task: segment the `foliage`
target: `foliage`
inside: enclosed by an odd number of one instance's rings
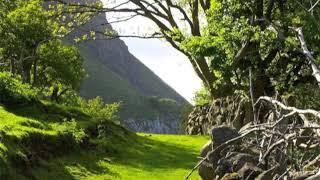
[[[320,109],[320,97],[319,93],[317,89],[319,88],[318,86],[314,84],[307,83],[305,84],[300,84],[291,89],[290,93],[285,93],[282,97],[282,99],[286,101],[290,106],[294,106],[301,109],[316,109],[316,110]]]
[[[119,123],[119,117],[118,115],[121,104],[117,103],[105,104],[102,98],[98,97],[86,100],[80,96],[75,92],[70,91],[70,92],[65,95],[67,97],[63,98],[63,101],[61,102],[67,106],[71,106],[78,107],[83,112],[91,117],[97,123],[97,127],[98,133],[101,137],[103,135],[106,133],[108,124],[111,122]]]
[[[204,86],[203,88],[197,91],[196,91],[194,96],[193,101],[195,104],[196,105],[203,105],[211,102],[212,100],[209,92]]]
[[[317,17],[302,8],[309,6],[305,3],[299,4],[293,1],[289,1],[276,3],[275,1],[264,1],[246,2],[238,0],[235,1],[213,0],[205,14],[208,24],[203,30],[202,36],[190,37],[185,40],[181,43],[181,47],[186,51],[190,52],[195,56],[206,56],[210,65],[210,69],[216,78],[213,86],[216,92],[225,91],[224,95],[229,95],[237,91],[241,90],[247,93],[249,88],[248,71],[249,66],[253,72],[253,76],[254,86],[264,86],[263,88],[254,90],[257,96],[264,95],[274,95],[274,89],[281,94],[293,92],[295,87],[305,84],[315,84],[310,67],[307,62],[306,58],[301,52],[300,43],[296,35],[295,28],[302,27],[307,40],[308,45],[316,57],[320,48],[316,44],[319,38],[317,24]],[[320,11],[319,6],[315,6],[312,11],[316,12]]]
[[[26,48],[24,50],[28,51],[28,47],[32,47],[41,42],[50,38],[53,27],[51,22],[50,24],[49,13],[45,11],[41,5],[41,1],[37,0],[32,1],[19,1],[17,8],[7,14],[7,22],[10,28],[11,28],[8,35],[12,35],[10,36],[13,37],[13,41],[20,44],[22,48]]]
[[[39,78],[37,84],[43,87],[60,87],[60,92],[64,89],[77,90],[80,88],[80,84],[85,75],[85,72],[83,66],[83,59],[78,51],[74,46],[63,45],[62,41],[57,40],[55,41],[51,41],[47,43],[40,46],[38,51],[39,55],[39,63],[38,70]]]
[[[78,127],[77,123],[74,118],[70,121],[66,121],[66,120],[58,126],[56,128],[57,131],[59,136],[64,137],[64,140],[62,140],[66,143],[71,143],[71,147],[72,145],[76,145],[82,143],[84,138],[86,137],[86,135],[83,129]]]
[[[36,94],[37,96],[37,91],[33,89],[27,84],[22,84],[20,80],[12,77],[13,76],[11,73],[5,72],[0,72],[0,103],[7,105],[11,105],[28,104],[32,102],[35,102],[37,99]]]
[[[117,114],[120,105],[119,103],[107,104],[104,103],[101,97],[95,97],[97,98],[87,100],[83,100],[81,106],[80,106],[83,110],[84,112],[97,119],[101,120],[105,120],[116,121],[117,119],[116,112]]]
[[[50,5],[51,9],[43,5],[43,0],[27,0],[29,1],[15,0],[12,5],[5,3],[0,8],[2,18],[0,22],[0,61],[2,65],[1,71],[9,71],[15,75],[20,75],[23,82],[38,87],[43,91],[51,88],[52,99],[58,101],[60,96],[68,90],[72,89],[77,91],[80,86],[81,81],[84,77],[83,60],[78,51],[75,47],[64,45],[61,40],[65,36],[72,31],[75,27],[66,27],[66,21],[60,20],[68,18],[64,15],[60,14],[62,9],[67,10],[61,6]],[[83,13],[80,17],[85,17],[93,13]],[[78,19],[74,17],[73,22],[78,22]]]
[[[119,103],[107,104],[104,103],[101,97],[95,97],[97,98],[86,100],[82,100],[82,102],[80,106],[84,112],[88,114],[92,117],[93,117],[96,122],[97,120],[98,125],[97,126],[98,134],[100,137],[108,133],[108,125],[110,121],[119,123],[119,120],[117,115],[120,105]]]

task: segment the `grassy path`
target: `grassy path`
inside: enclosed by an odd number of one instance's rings
[[[118,142],[114,141],[106,142],[104,146],[99,147],[98,150],[84,151],[74,152],[76,153],[49,162],[42,168],[34,170],[33,173],[37,179],[88,179],[97,180],[112,179],[135,180],[176,180],[183,179],[184,177],[196,163],[200,148],[207,142],[208,138],[199,136],[160,135],[148,134],[139,134],[136,142]],[[195,172],[191,179],[200,179]]]

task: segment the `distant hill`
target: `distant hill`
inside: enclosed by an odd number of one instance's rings
[[[123,41],[119,39],[105,40],[100,40],[105,38],[102,34],[97,34],[99,40],[83,42],[78,45],[85,60],[85,67],[89,76],[85,80],[81,89],[81,96],[89,98],[100,96],[108,103],[121,101],[123,105],[120,114],[121,119],[123,119],[122,123],[132,130],[148,132],[163,133],[176,133],[180,122],[180,110],[183,105],[189,104],[186,100],[162,80],[154,73],[129,52],[128,48]],[[107,28],[112,28],[107,22],[105,14],[102,14],[95,17],[88,23],[72,34],[69,38],[70,42],[76,36],[78,36],[85,31],[100,30]],[[98,25],[104,24],[103,28]],[[155,103],[155,98],[158,104]]]

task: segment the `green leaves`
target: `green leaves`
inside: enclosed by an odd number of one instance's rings
[[[60,83],[73,89],[76,89],[80,87],[81,80],[84,78],[85,74],[83,67],[83,59],[78,51],[75,47],[71,46],[64,45],[60,40],[54,40],[42,45],[41,45],[38,52],[40,66],[39,64],[39,74],[43,74],[39,78],[39,83],[49,86]]]
[[[264,1],[263,8],[258,10],[255,1],[240,1],[212,0],[210,9],[206,13],[207,26],[203,31],[201,37],[190,37],[182,41],[181,46],[185,51],[190,52],[195,58],[205,56],[210,65],[211,72],[216,77],[214,84],[215,90],[222,88],[227,85],[231,85],[237,90],[248,89],[248,75],[247,68],[252,67],[255,78],[261,75],[265,75],[272,80],[272,87],[282,92],[287,91],[298,83],[302,83],[301,80],[311,75],[309,71],[306,71],[305,57],[301,53],[300,43],[297,38],[294,28],[303,26],[308,46],[316,55],[320,53],[319,45],[320,35],[320,27],[319,18],[320,6],[314,8],[312,13],[305,10],[310,4],[303,2],[300,4],[291,1],[279,2]],[[271,10],[269,5],[269,3],[274,3]],[[269,11],[272,14],[268,15]]]
[[[44,40],[49,38],[52,34],[52,25],[49,21],[49,14],[43,9],[39,0],[34,0],[32,1],[28,1],[20,4],[20,6],[7,14],[7,19],[8,23],[11,28],[10,32],[16,36],[15,40],[28,46],[35,46],[35,43],[40,42]]]
[[[0,44],[1,49],[0,54],[0,59],[6,63],[5,71],[10,69],[13,73],[20,74],[25,79],[29,80],[25,82],[44,89],[49,89],[52,85],[61,91],[69,89],[76,90],[80,87],[81,80],[84,78],[85,74],[83,67],[83,60],[79,52],[75,47],[64,45],[60,39],[70,32],[81,21],[76,21],[70,22],[70,18],[61,12],[69,8],[58,4],[56,5],[49,5],[46,10],[42,0],[27,0],[29,1],[16,0],[14,5],[0,7],[2,19],[0,21],[0,35],[1,39]],[[88,17],[84,12],[80,17]],[[86,39],[86,35],[82,37]]]
[[[2,104],[9,105],[13,105],[15,106],[23,104],[28,104],[32,102],[36,101],[36,99],[37,91],[32,89],[29,85],[21,83],[20,79],[13,78],[11,73],[5,72],[0,72],[0,103]]]

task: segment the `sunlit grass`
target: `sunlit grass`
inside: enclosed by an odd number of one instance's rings
[[[118,150],[109,152],[107,144],[98,150],[88,151],[82,151],[69,156],[57,159],[51,162],[47,168],[41,168],[36,170],[35,173],[39,179],[90,179],[95,180],[104,179],[147,180],[154,179],[171,180],[183,179],[196,163],[200,148],[207,142],[208,138],[199,136],[189,136],[169,135],[139,134],[138,141],[132,141],[114,142],[108,146],[112,149],[116,148]],[[190,179],[200,179],[196,172]]]
[[[82,120],[76,121],[84,128],[95,122],[86,119],[88,118],[79,112],[68,107],[46,104],[47,113],[41,113],[37,107],[29,107],[21,109],[8,110],[0,105],[0,177],[3,172],[11,172],[10,177],[14,179],[27,179],[31,177],[35,179],[57,180],[80,179],[84,179],[101,180],[105,179],[148,180],[170,180],[183,179],[198,161],[197,157],[202,146],[207,142],[208,138],[201,136],[167,135],[145,134],[140,134],[136,135],[112,123],[109,124],[104,138],[91,138],[90,143],[87,147],[79,147],[67,150],[64,148],[69,148],[68,144],[63,143],[59,134],[59,128],[64,125],[59,123],[66,117],[77,117]],[[25,158],[31,154],[39,155],[40,151],[43,154],[37,160],[27,163],[36,163],[31,164],[27,174],[23,168],[28,166],[23,165]],[[191,179],[200,179],[195,172]]]

